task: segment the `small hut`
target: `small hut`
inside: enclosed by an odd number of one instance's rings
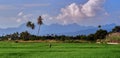
[[[12,40],[12,38],[8,38],[8,41]]]

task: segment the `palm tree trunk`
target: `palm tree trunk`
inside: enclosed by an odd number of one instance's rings
[[[39,27],[37,35],[39,36],[40,28],[40,24]]]

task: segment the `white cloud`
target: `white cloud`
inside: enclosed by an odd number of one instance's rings
[[[96,19],[98,19],[98,18],[94,18],[95,17],[99,14],[100,15],[99,13],[103,13],[105,15],[110,15],[106,12],[105,12],[102,6],[104,2],[104,0],[87,0],[89,1],[83,4],[79,4],[73,3],[63,8],[62,7],[60,11],[61,11],[58,15],[54,16],[52,16],[48,14],[43,14],[42,16],[44,20],[44,23],[48,25],[57,23],[60,24],[64,25],[69,24],[75,23],[80,24],[85,24],[83,25],[87,24],[90,25],[89,23],[94,24],[98,22],[99,24],[101,20],[100,20],[101,18],[99,17],[99,20],[100,21],[96,21]],[[10,25],[13,26],[19,26],[19,25],[24,23],[29,20],[36,21],[34,20],[33,19],[33,14],[34,14],[35,17],[37,15],[35,14],[37,13],[29,14],[25,14],[27,13],[23,12],[27,7],[28,8],[29,8],[33,9],[30,7],[36,7],[49,6],[49,4],[22,4],[20,5],[15,5],[17,6],[11,5],[0,5],[0,10],[6,10],[17,9],[17,11],[20,11],[17,15],[18,16],[14,16],[11,18],[8,17],[4,18],[0,18],[1,19],[4,19],[4,21],[4,23],[3,23],[3,21],[3,20],[0,20],[2,21],[2,23],[0,22],[0,25],[3,24],[7,24],[4,26],[7,27],[11,26],[8,24],[12,24]],[[11,21],[9,22],[10,21],[7,22],[5,21],[9,19]],[[23,8],[22,10],[24,10],[22,11],[21,10],[22,7]],[[91,22],[88,23],[88,21],[89,21]],[[103,21],[105,20],[103,19],[102,19]],[[9,25],[10,26],[7,26],[6,25]],[[37,14],[38,15],[39,15],[41,14]],[[21,7],[18,7],[19,6]]]
[[[55,21],[57,21],[56,18],[47,14],[45,14],[41,16],[43,17],[41,18],[44,18],[43,22],[47,25],[53,24],[58,22]]]
[[[19,15],[17,16],[22,16],[23,14],[23,12],[21,12],[17,14]]]
[[[59,15],[51,18],[55,18],[51,21],[55,21],[56,23],[63,24],[63,25],[75,23],[80,24],[80,22],[81,22],[86,19],[95,17],[99,14],[100,16],[100,13],[105,14],[104,12],[105,12],[102,6],[103,6],[103,4],[105,0],[87,0],[89,1],[82,5],[80,4],[73,3],[69,5],[64,8],[61,9],[61,13],[59,14],[57,14]],[[45,19],[47,20],[45,21],[49,21],[49,20],[51,17],[52,16],[47,15]],[[46,24],[48,24],[47,22]]]
[[[24,23],[25,23],[30,20],[31,21],[35,21],[33,19],[33,15],[31,14],[26,14],[23,12],[19,12],[16,16],[12,16],[8,17],[0,16],[0,28],[4,28],[17,27]],[[19,15],[19,16],[18,17],[18,15]]]
[[[22,24],[17,22],[16,21],[17,17],[4,17],[0,16],[0,28],[6,28],[13,27],[17,27]]]
[[[21,22],[21,19],[17,19],[16,22]]]
[[[86,16],[91,17],[95,16],[97,12],[103,10],[102,5],[105,0],[89,0],[88,2],[83,5],[81,11],[82,9],[82,11]]]
[[[18,16],[16,20],[16,22],[20,23],[25,22],[33,18],[31,17],[34,15],[30,14],[24,14],[24,12],[20,12],[19,11]]]

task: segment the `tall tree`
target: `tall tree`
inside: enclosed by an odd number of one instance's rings
[[[33,23],[30,21],[28,21],[26,25],[28,27],[32,29],[36,28],[35,27],[34,23]]]
[[[37,35],[39,35],[40,29],[40,27],[43,23],[42,19],[43,20],[41,16],[39,16],[38,20],[37,18],[37,22],[39,26],[39,27]]]

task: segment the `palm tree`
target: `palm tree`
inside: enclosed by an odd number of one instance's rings
[[[37,20],[38,26],[39,24],[38,34],[36,35],[39,35],[40,27],[43,23],[43,21],[41,20],[43,20],[41,16],[39,16],[39,18]]]
[[[33,23],[30,21],[28,21],[26,25],[28,27],[32,29],[36,28],[35,27],[34,23]]]
[[[34,23],[31,22],[31,21],[28,21],[26,25],[28,28],[31,28],[33,30],[35,27]],[[22,35],[24,37],[24,39],[27,39],[28,40],[30,36],[30,34],[27,31],[22,33]],[[23,35],[24,35],[24,36]],[[26,37],[25,37],[26,36]]]
[[[98,25],[98,28],[101,29],[101,25]]]

